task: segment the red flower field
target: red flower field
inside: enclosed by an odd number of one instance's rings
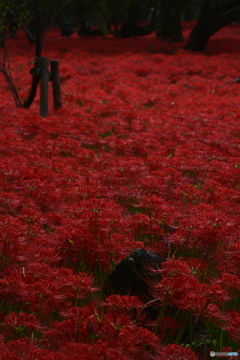
[[[239,351],[240,326],[240,84],[236,80],[240,75],[240,25],[234,25],[223,29],[211,38],[205,53],[193,53],[182,50],[183,44],[166,44],[151,36],[137,39],[84,38],[74,35],[70,38],[61,38],[57,30],[51,30],[45,35],[43,56],[60,61],[63,108],[54,112],[51,98],[48,118],[39,117],[39,95],[29,110],[15,108],[14,101],[2,73],[0,88],[0,226],[0,360],[7,360],[138,360],[169,359],[196,360],[209,359],[210,351],[222,352]],[[150,285],[152,294],[158,305],[157,319],[150,319],[144,310],[152,304],[145,304],[139,297],[114,295],[104,297],[102,288],[107,277],[121,260],[138,248],[150,250],[169,261],[162,263],[162,281]],[[31,80],[29,72],[34,58],[34,48],[20,31],[17,37],[7,41],[11,73],[22,100],[27,96]],[[185,26],[185,39],[190,30]],[[236,359],[234,355],[224,359]]]

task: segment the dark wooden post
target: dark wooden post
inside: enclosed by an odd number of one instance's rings
[[[45,57],[42,57],[41,60],[41,65],[40,84],[40,115],[43,117],[47,117],[48,115],[48,93],[49,77],[49,73],[48,69],[49,63],[49,59]]]
[[[54,107],[55,110],[62,108],[62,104],[61,89],[60,82],[59,65],[59,61],[57,60],[52,60],[50,61],[51,69],[51,76],[53,93]]]

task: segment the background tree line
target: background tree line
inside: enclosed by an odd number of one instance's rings
[[[164,40],[177,42],[182,40],[182,34],[181,21],[197,21],[188,41],[186,48],[196,51],[203,51],[210,37],[217,31],[224,26],[240,20],[240,4],[239,0],[58,0],[57,2],[54,0],[2,0],[0,3],[0,40],[3,47],[4,40],[15,33],[20,25],[24,29],[30,41],[34,41],[36,36],[36,27],[37,21],[35,13],[36,3],[41,3],[43,18],[43,29],[59,26],[63,36],[70,36],[76,28],[80,36],[91,35],[105,35],[110,32],[113,36],[125,38],[133,36],[138,36],[145,35],[155,32],[157,36]]]

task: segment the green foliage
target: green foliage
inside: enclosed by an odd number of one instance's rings
[[[6,7],[7,4],[5,2],[1,2],[0,5],[0,30],[1,32],[6,29],[6,18],[7,14]]]
[[[0,29],[1,45],[3,45],[5,38],[9,37],[14,35],[19,27],[20,26],[27,27],[33,19],[32,14],[29,7],[26,2],[22,1],[22,2],[11,0],[3,0],[0,4]]]

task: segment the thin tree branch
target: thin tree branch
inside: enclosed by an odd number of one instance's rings
[[[22,104],[19,98],[18,93],[11,77],[8,73],[5,67],[5,64],[0,64],[0,73],[1,71],[4,75],[10,90],[14,98],[17,108],[21,108],[22,106]]]
[[[72,0],[68,0],[62,7],[62,8],[57,11],[57,12],[48,24],[44,27],[44,31],[49,28],[54,21],[59,17],[61,13],[64,9]]]
[[[236,21],[240,19],[240,6],[238,3],[238,5],[233,7],[227,11],[223,13],[220,17],[220,22],[222,27],[232,22]]]
[[[15,13],[14,11],[8,8],[5,9],[17,20],[17,21],[23,29],[27,35],[28,35],[30,39],[34,41],[36,40],[35,38],[28,29],[22,22]]]

